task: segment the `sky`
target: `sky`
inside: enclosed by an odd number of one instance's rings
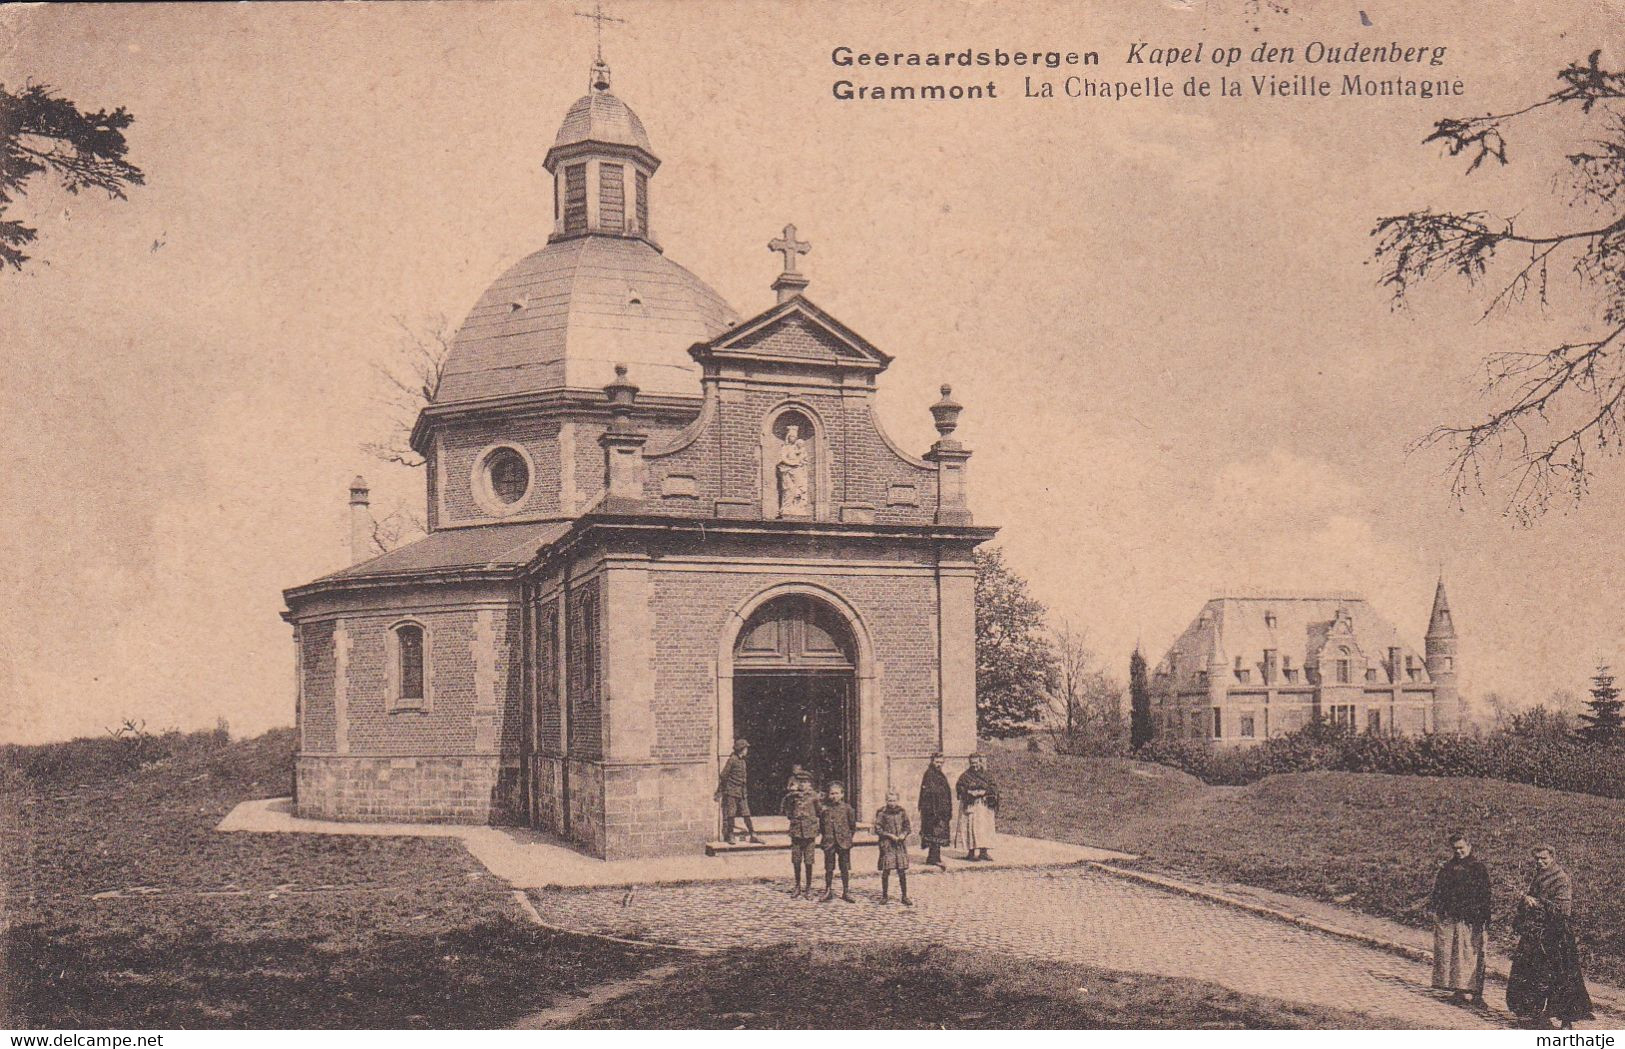
[[[1102,661],[1122,673],[1137,642],[1155,659],[1212,595],[1249,590],[1362,593],[1419,648],[1441,569],[1459,628],[1463,690],[1531,700],[1583,688],[1598,659],[1625,663],[1625,592],[1618,563],[1625,462],[1606,463],[1585,500],[1520,528],[1496,494],[1453,501],[1443,452],[1408,448],[1435,425],[1472,416],[1475,370],[1488,351],[1560,344],[1583,327],[1587,302],[1566,295],[1479,323],[1483,297],[1445,281],[1394,311],[1371,260],[1375,219],[1425,206],[1517,212],[1531,224],[1566,220],[1551,183],[1576,127],[1545,119],[1511,142],[1513,164],[1477,171],[1422,141],[1435,119],[1517,106],[1551,91],[1558,68],[1618,39],[1619,2],[1411,4],[1138,1],[1118,4],[620,2],[604,43],[617,94],[640,115],[663,162],[654,182],[654,227],[667,254],[704,278],[746,317],[771,305],[775,259],[764,246],[789,221],[811,244],[809,297],[894,357],[878,398],[888,431],[918,453],[935,438],[927,408],[947,381],[963,405],[974,509],[1056,620],[1087,631]],[[13,7],[0,11],[0,84],[48,83],[82,106],[130,109],[130,158],[148,175],[125,202],[65,194],[37,180],[10,213],[40,228],[28,269],[0,274],[0,439],[8,498],[0,501],[0,742],[97,734],[129,717],[155,728],[230,726],[243,734],[293,722],[293,651],[280,593],[345,563],[347,482],[365,473],[382,508],[421,503],[422,475],[372,461],[360,447],[387,426],[374,365],[397,352],[398,326],[461,318],[497,274],[544,243],[552,218],[542,158],[568,105],[586,91],[594,29],[574,3]],[[1463,80],[1459,99],[1025,100],[1020,73],[996,71],[1000,99],[928,104],[837,102],[834,79],[896,84],[934,79],[925,71],[836,70],[830,50],[1098,49],[1097,79],[1191,75],[1123,65],[1129,43],[1413,43],[1448,47],[1446,65],[1409,74]]]

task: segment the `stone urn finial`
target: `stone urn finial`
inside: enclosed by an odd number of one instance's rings
[[[937,431],[943,439],[949,439],[956,429],[958,418],[964,406],[953,400],[951,385],[945,384],[940,387],[941,399],[930,407]]]
[[[603,387],[610,405],[612,420],[612,428],[623,429],[628,425],[630,413],[635,403],[640,388],[627,379],[628,370],[626,364],[616,364],[614,368],[615,380]]]

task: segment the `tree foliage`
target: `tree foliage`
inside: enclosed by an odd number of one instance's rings
[[[1592,680],[1591,697],[1587,702],[1588,712],[1580,714],[1580,719],[1584,723],[1578,730],[1578,734],[1586,743],[1605,744],[1615,744],[1625,741],[1625,716],[1621,715],[1625,704],[1608,665],[1600,665]]]
[[[1027,582],[1005,564],[1002,552],[996,548],[976,551],[975,612],[977,719],[979,734],[991,738],[1006,738],[1026,732],[1040,717],[1057,679],[1058,665],[1046,632],[1044,606],[1029,595]]]
[[[1494,278],[1483,315],[1487,318],[1532,298],[1544,309],[1554,271],[1596,302],[1595,316],[1577,319],[1574,336],[1560,345],[1491,354],[1483,363],[1481,391],[1489,405],[1477,420],[1437,427],[1418,441],[1416,446],[1443,445],[1452,451],[1452,491],[1458,499],[1486,489],[1486,476],[1509,461],[1506,512],[1527,525],[1547,510],[1555,496],[1582,499],[1595,468],[1593,458],[1618,453],[1625,419],[1625,117],[1617,105],[1625,96],[1625,73],[1602,67],[1600,50],[1558,72],[1559,88],[1546,97],[1509,112],[1439,120],[1423,143],[1441,142],[1451,156],[1470,156],[1469,175],[1491,158],[1499,165],[1509,164],[1508,135],[1546,110],[1576,110],[1598,136],[1565,155],[1571,222],[1560,228],[1530,230],[1515,216],[1498,216],[1482,211],[1419,211],[1381,218],[1373,230],[1376,258],[1384,264],[1381,283],[1391,290],[1396,308],[1404,305],[1413,287],[1443,274],[1479,287]]]
[[[144,172],[126,160],[127,148],[124,132],[134,119],[123,107],[87,113],[46,85],[27,85],[19,91],[10,91],[0,82],[0,270],[7,266],[20,270],[31,257],[23,249],[37,239],[37,229],[7,215],[7,208],[24,194],[27,182],[50,171],[69,194],[76,194],[88,189],[104,191],[110,198],[126,199],[126,187],[144,184]]]
[[[1133,749],[1138,749],[1150,741],[1155,734],[1151,716],[1151,707],[1147,676],[1147,663],[1137,645],[1131,656],[1129,670],[1131,709],[1130,744]]]

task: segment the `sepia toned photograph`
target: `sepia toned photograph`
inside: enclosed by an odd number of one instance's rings
[[[312,1031],[1106,1031],[1141,1040],[1208,1031],[1524,1031],[1527,1046],[1612,1046],[1625,1003],[1625,0],[1021,3],[1010,0],[448,0],[306,3],[18,4],[0,9],[0,427],[6,483],[0,586],[0,1023],[15,1045],[183,1045],[189,1033]]]

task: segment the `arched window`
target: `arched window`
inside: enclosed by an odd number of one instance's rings
[[[421,702],[423,695],[423,632],[420,626],[409,624],[396,628],[399,658],[400,689],[399,697],[403,702],[413,700]]]
[[[422,624],[414,621],[405,621],[395,625],[387,633],[387,670],[390,710],[422,711],[430,705],[430,675],[427,631]]]

